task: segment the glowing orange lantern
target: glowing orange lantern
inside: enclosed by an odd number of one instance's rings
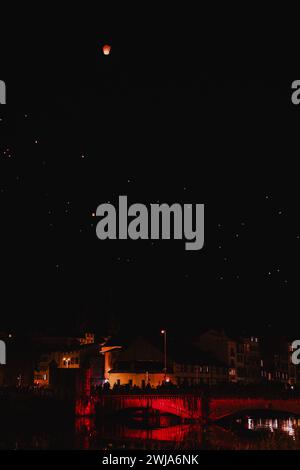
[[[104,55],[109,55],[111,51],[111,46],[106,44],[106,45],[103,46],[102,49]]]

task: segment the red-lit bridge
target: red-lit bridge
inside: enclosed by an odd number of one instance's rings
[[[141,410],[156,411],[162,413],[169,413],[180,417],[184,419],[215,421],[224,418],[228,416],[253,410],[266,410],[287,413],[300,416],[300,398],[283,399],[259,398],[204,398],[196,394],[105,394],[101,395],[91,399],[78,400],[76,406],[76,411],[77,415],[81,416],[94,414],[97,410],[101,413],[114,414],[120,411],[129,410]]]
[[[209,401],[209,409],[208,418],[212,421],[216,421],[225,417],[246,411],[257,410],[265,410],[289,413],[292,415],[300,415],[300,399],[278,399],[256,398],[211,398]]]
[[[100,395],[96,400],[96,404],[97,408],[112,413],[124,410],[151,410],[158,411],[161,413],[168,413],[188,419],[194,419],[199,420],[202,416],[202,400],[200,396],[194,395],[162,395],[158,394],[124,395]]]

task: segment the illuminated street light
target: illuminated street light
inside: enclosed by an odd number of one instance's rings
[[[67,368],[69,368],[69,365],[71,361],[71,358],[68,358],[64,357],[63,360],[65,363]]]
[[[167,331],[163,329],[161,331],[162,336],[163,334],[164,336],[164,377],[166,383],[167,366]]]

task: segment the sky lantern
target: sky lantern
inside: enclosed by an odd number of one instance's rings
[[[102,50],[104,55],[109,55],[111,51],[111,46],[107,44],[105,44],[104,46],[103,44]]]

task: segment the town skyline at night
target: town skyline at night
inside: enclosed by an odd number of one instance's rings
[[[52,454],[63,467],[78,459],[119,460],[124,453],[143,464],[144,451],[154,456],[202,456],[210,460],[221,451],[245,451],[300,451],[300,319],[298,312],[300,244],[298,146],[299,80],[265,70],[273,55],[260,43],[256,54],[253,43],[240,54],[224,37],[214,41],[214,30],[205,31],[206,18],[201,14],[197,26],[186,33],[174,23],[161,31],[153,24],[148,32],[141,21],[136,31],[124,24],[121,29],[104,14],[86,23],[82,15],[79,27],[70,15],[66,24],[59,13],[52,24],[47,13],[40,22],[0,32],[0,44],[6,44],[0,56],[0,219],[1,226],[0,365],[0,452],[22,450],[43,450],[39,463]]]

